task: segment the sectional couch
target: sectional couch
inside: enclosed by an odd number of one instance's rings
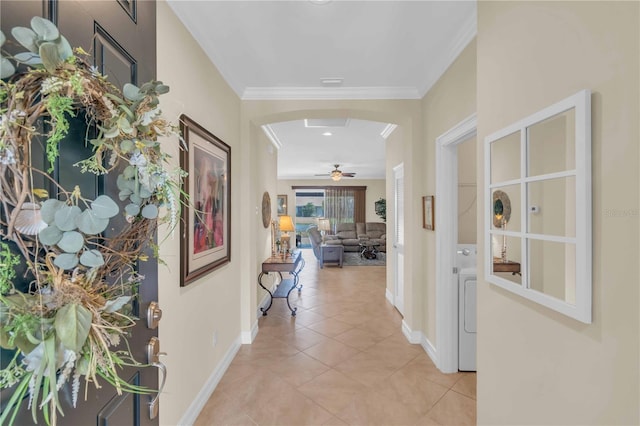
[[[326,245],[342,245],[345,252],[356,252],[360,250],[359,244],[363,240],[368,240],[375,244],[379,244],[378,250],[386,253],[386,223],[374,222],[367,222],[365,223],[343,223],[336,225],[336,229],[334,235],[325,235],[325,241]]]

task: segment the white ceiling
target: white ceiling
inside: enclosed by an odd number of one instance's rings
[[[303,1],[213,1],[169,0],[170,6],[200,44],[232,89],[243,99],[420,99],[443,73],[476,33],[476,1]],[[329,172],[337,162],[343,172],[357,172],[357,178],[384,178],[384,144],[380,133],[387,123],[369,123],[351,119],[348,126],[334,130],[331,137],[321,136],[318,128],[305,129],[302,121],[272,124],[270,136],[280,142],[278,169],[278,178],[314,178],[313,174]],[[343,79],[341,84],[323,85],[321,79]]]

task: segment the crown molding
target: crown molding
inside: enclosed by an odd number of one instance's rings
[[[441,77],[467,46],[477,35],[477,12],[474,11],[466,20],[457,36],[453,41],[448,48],[444,50],[446,54],[441,60],[433,64],[432,71],[427,79],[425,84],[419,92],[419,98],[422,99],[433,86]]]
[[[269,124],[268,124],[260,126],[265,134],[270,141],[277,150],[281,149],[283,145],[277,136],[275,132]]]
[[[243,85],[236,79],[232,73],[227,71],[232,69],[222,55],[218,54],[215,49],[209,48],[199,40],[207,40],[208,34],[198,31],[198,25],[193,24],[193,20],[185,13],[185,9],[177,7],[177,4],[182,2],[179,0],[167,0],[167,4],[189,33],[195,42],[205,54],[208,58],[211,64],[220,74],[223,79],[236,94],[240,97],[242,92]]]
[[[389,123],[383,130],[380,134],[382,138],[386,140],[390,135],[397,127],[397,125],[392,123]]]
[[[383,99],[421,99],[422,97],[417,89],[413,87],[337,87],[333,88],[325,87],[247,87],[244,91],[241,100],[360,100]]]

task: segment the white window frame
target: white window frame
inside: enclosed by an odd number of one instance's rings
[[[489,135],[484,140],[485,188],[485,245],[484,256],[486,281],[541,305],[587,324],[592,323],[592,206],[591,163],[591,91],[583,90],[575,94],[511,125]],[[576,184],[576,237],[563,237],[528,233],[527,183],[569,176],[574,176]],[[528,127],[571,109],[575,109],[575,169],[538,176],[527,177],[528,157]],[[551,241],[575,245],[576,253],[576,285],[575,305],[529,287],[529,252],[528,248],[530,239],[541,241]],[[491,144],[513,133],[520,133],[520,178],[501,182],[491,182]],[[508,236],[520,238],[522,258],[521,266],[522,276],[521,285],[493,274],[493,259],[492,236]],[[493,215],[488,212],[493,210],[492,192],[507,185],[520,185],[521,197],[521,205],[517,207],[521,215],[520,231],[492,229]]]

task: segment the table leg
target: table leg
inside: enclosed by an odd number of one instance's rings
[[[259,284],[269,295],[269,303],[267,307],[266,308],[262,307],[260,309],[262,312],[264,317],[267,315],[267,311],[271,308],[273,301],[273,293],[262,284],[262,277],[266,274],[262,271],[259,275],[258,280]],[[282,274],[278,273],[280,277],[280,282],[282,282]]]

